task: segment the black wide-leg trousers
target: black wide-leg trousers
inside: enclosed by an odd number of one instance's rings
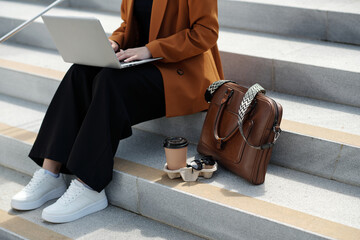
[[[74,64],[68,71],[59,86],[50,104],[45,116],[36,140],[28,156],[41,167],[45,157],[62,163],[61,172],[75,175],[95,190],[100,192],[112,180],[113,159],[120,140],[132,135],[131,126],[138,123],[165,116],[165,102],[163,82],[160,71],[153,64],[146,64],[124,69],[101,68]]]

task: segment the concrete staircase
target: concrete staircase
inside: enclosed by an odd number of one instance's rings
[[[254,186],[221,168],[210,180],[200,179],[195,183],[186,183],[176,180],[169,180],[161,170],[165,161],[161,142],[167,135],[183,135],[190,140],[189,161],[196,155],[196,147],[205,113],[168,119],[162,118],[135,126],[133,136],[120,143],[115,161],[113,180],[106,190],[112,206],[107,210],[70,224],[56,225],[46,224],[40,220],[39,210],[25,213],[10,211],[9,200],[13,194],[25,184],[37,167],[27,157],[48,105],[69,64],[62,61],[43,23],[39,20],[4,44],[0,45],[0,162],[1,168],[0,191],[4,197],[0,197],[0,235],[12,239],[32,239],[32,235],[25,235],[9,225],[9,217],[14,217],[41,232],[77,239],[117,238],[196,239],[194,235],[209,239],[360,239],[360,69],[360,3],[355,0],[330,1],[320,0],[264,0],[242,1],[219,0],[219,18],[221,26],[219,44],[226,77],[247,86],[257,82],[268,90],[268,94],[284,106],[283,132],[274,150],[265,183],[259,186]],[[108,35],[120,24],[119,11],[121,1],[109,0],[68,0],[59,8],[53,9],[49,14],[94,16],[100,19]],[[4,34],[41,10],[50,0],[0,1],[0,35]],[[141,225],[134,221],[141,233],[137,235],[122,235],[131,231],[135,227],[122,220],[112,221],[117,215],[149,223]],[[160,226],[147,233],[148,226]],[[171,227],[143,218],[145,217],[159,221]],[[120,208],[136,213],[136,217]],[[174,227],[190,233],[184,233]]]

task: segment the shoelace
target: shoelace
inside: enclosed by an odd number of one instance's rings
[[[32,192],[35,189],[44,181],[45,177],[40,171],[41,170],[39,170],[34,173],[33,177],[29,183],[25,186],[24,191],[28,192]]]
[[[78,186],[73,179],[69,187],[65,193],[61,196],[58,201],[64,204],[67,204],[71,202],[77,198],[77,196],[79,196],[84,190],[84,186],[83,188]]]

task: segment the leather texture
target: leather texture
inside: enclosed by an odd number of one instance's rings
[[[211,83],[224,78],[217,42],[219,30],[218,17],[217,0],[157,0],[153,2],[149,35],[149,42],[146,46],[154,57],[162,57],[163,59],[154,63],[159,69],[163,77],[166,106],[166,117],[192,114],[206,109],[210,106],[204,99],[203,95],[206,89]],[[132,48],[137,45],[139,38],[135,20],[133,16],[133,6],[134,0],[123,0],[121,7],[121,15],[123,22],[119,28],[115,30],[110,39],[116,41],[122,49]]]
[[[272,151],[272,147],[263,150],[254,148],[246,143],[239,131],[238,116],[239,107],[248,89],[231,82],[224,84],[218,88],[213,96],[209,109],[206,116],[198,146],[198,152],[204,155],[211,155],[221,165],[236,174],[254,184],[262,184],[265,180],[265,176]],[[243,132],[248,142],[255,146],[259,146],[274,142],[275,133],[280,130],[280,126],[283,110],[281,105],[262,93],[258,93],[247,110],[243,122]]]

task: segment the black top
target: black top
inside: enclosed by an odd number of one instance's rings
[[[139,46],[143,46],[148,43],[151,14],[153,0],[135,0],[134,5],[134,15],[136,20],[137,20],[139,31]]]

